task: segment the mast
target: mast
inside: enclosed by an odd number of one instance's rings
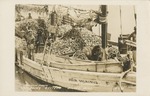
[[[102,47],[104,50],[107,46],[107,24],[108,26],[107,22],[103,22],[105,23],[102,23],[102,31],[101,29],[102,33],[101,31],[102,41]],[[102,17],[106,18],[107,14],[107,6],[106,5],[102,5],[101,7],[102,15],[101,13]]]
[[[105,50],[107,46],[107,27],[108,25],[106,20],[107,14],[107,6],[105,5],[101,5],[101,13],[102,11],[101,15],[104,20],[104,22],[102,22],[101,29],[101,35],[102,41],[103,55],[102,60],[106,60],[106,54]]]

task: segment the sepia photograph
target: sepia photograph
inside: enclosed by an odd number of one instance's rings
[[[15,91],[18,92],[136,92],[136,52],[136,40],[137,22],[136,18],[137,16],[136,5],[75,5],[43,4],[15,4],[15,51]]]

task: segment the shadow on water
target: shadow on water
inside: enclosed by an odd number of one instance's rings
[[[59,86],[48,83],[47,83],[36,78],[26,72],[19,68],[20,67],[15,66],[15,87],[16,91],[22,91],[37,92],[81,92],[79,91],[73,90],[64,88]]]

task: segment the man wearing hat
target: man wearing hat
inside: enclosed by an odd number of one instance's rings
[[[28,14],[28,19],[32,19],[31,13]]]
[[[36,40],[36,52],[39,52],[40,50],[40,46],[43,45],[44,47],[45,42],[44,29],[41,27],[39,27],[37,31]]]
[[[27,50],[28,58],[30,59],[34,59],[33,54],[34,56],[34,42],[35,38],[33,34],[31,29],[29,29],[26,33],[24,37],[25,37],[27,44]]]

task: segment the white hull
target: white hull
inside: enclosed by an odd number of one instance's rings
[[[80,71],[75,70],[71,70],[56,68],[48,66],[41,64],[38,63],[27,58],[23,56],[22,61],[23,62],[18,64],[20,65],[17,65],[22,68],[22,69],[26,71],[33,76],[41,80],[49,83],[58,85],[69,89],[73,89],[82,91],[97,92],[104,92],[121,91],[120,88],[122,88],[124,92],[134,92],[136,91],[136,87],[135,84],[132,84],[122,83],[121,87],[117,84],[119,82],[122,75],[121,73],[110,73],[96,72]],[[128,73],[126,77],[126,78],[123,79],[135,83],[136,77],[134,73]],[[18,60],[19,62],[21,62],[19,58]]]

